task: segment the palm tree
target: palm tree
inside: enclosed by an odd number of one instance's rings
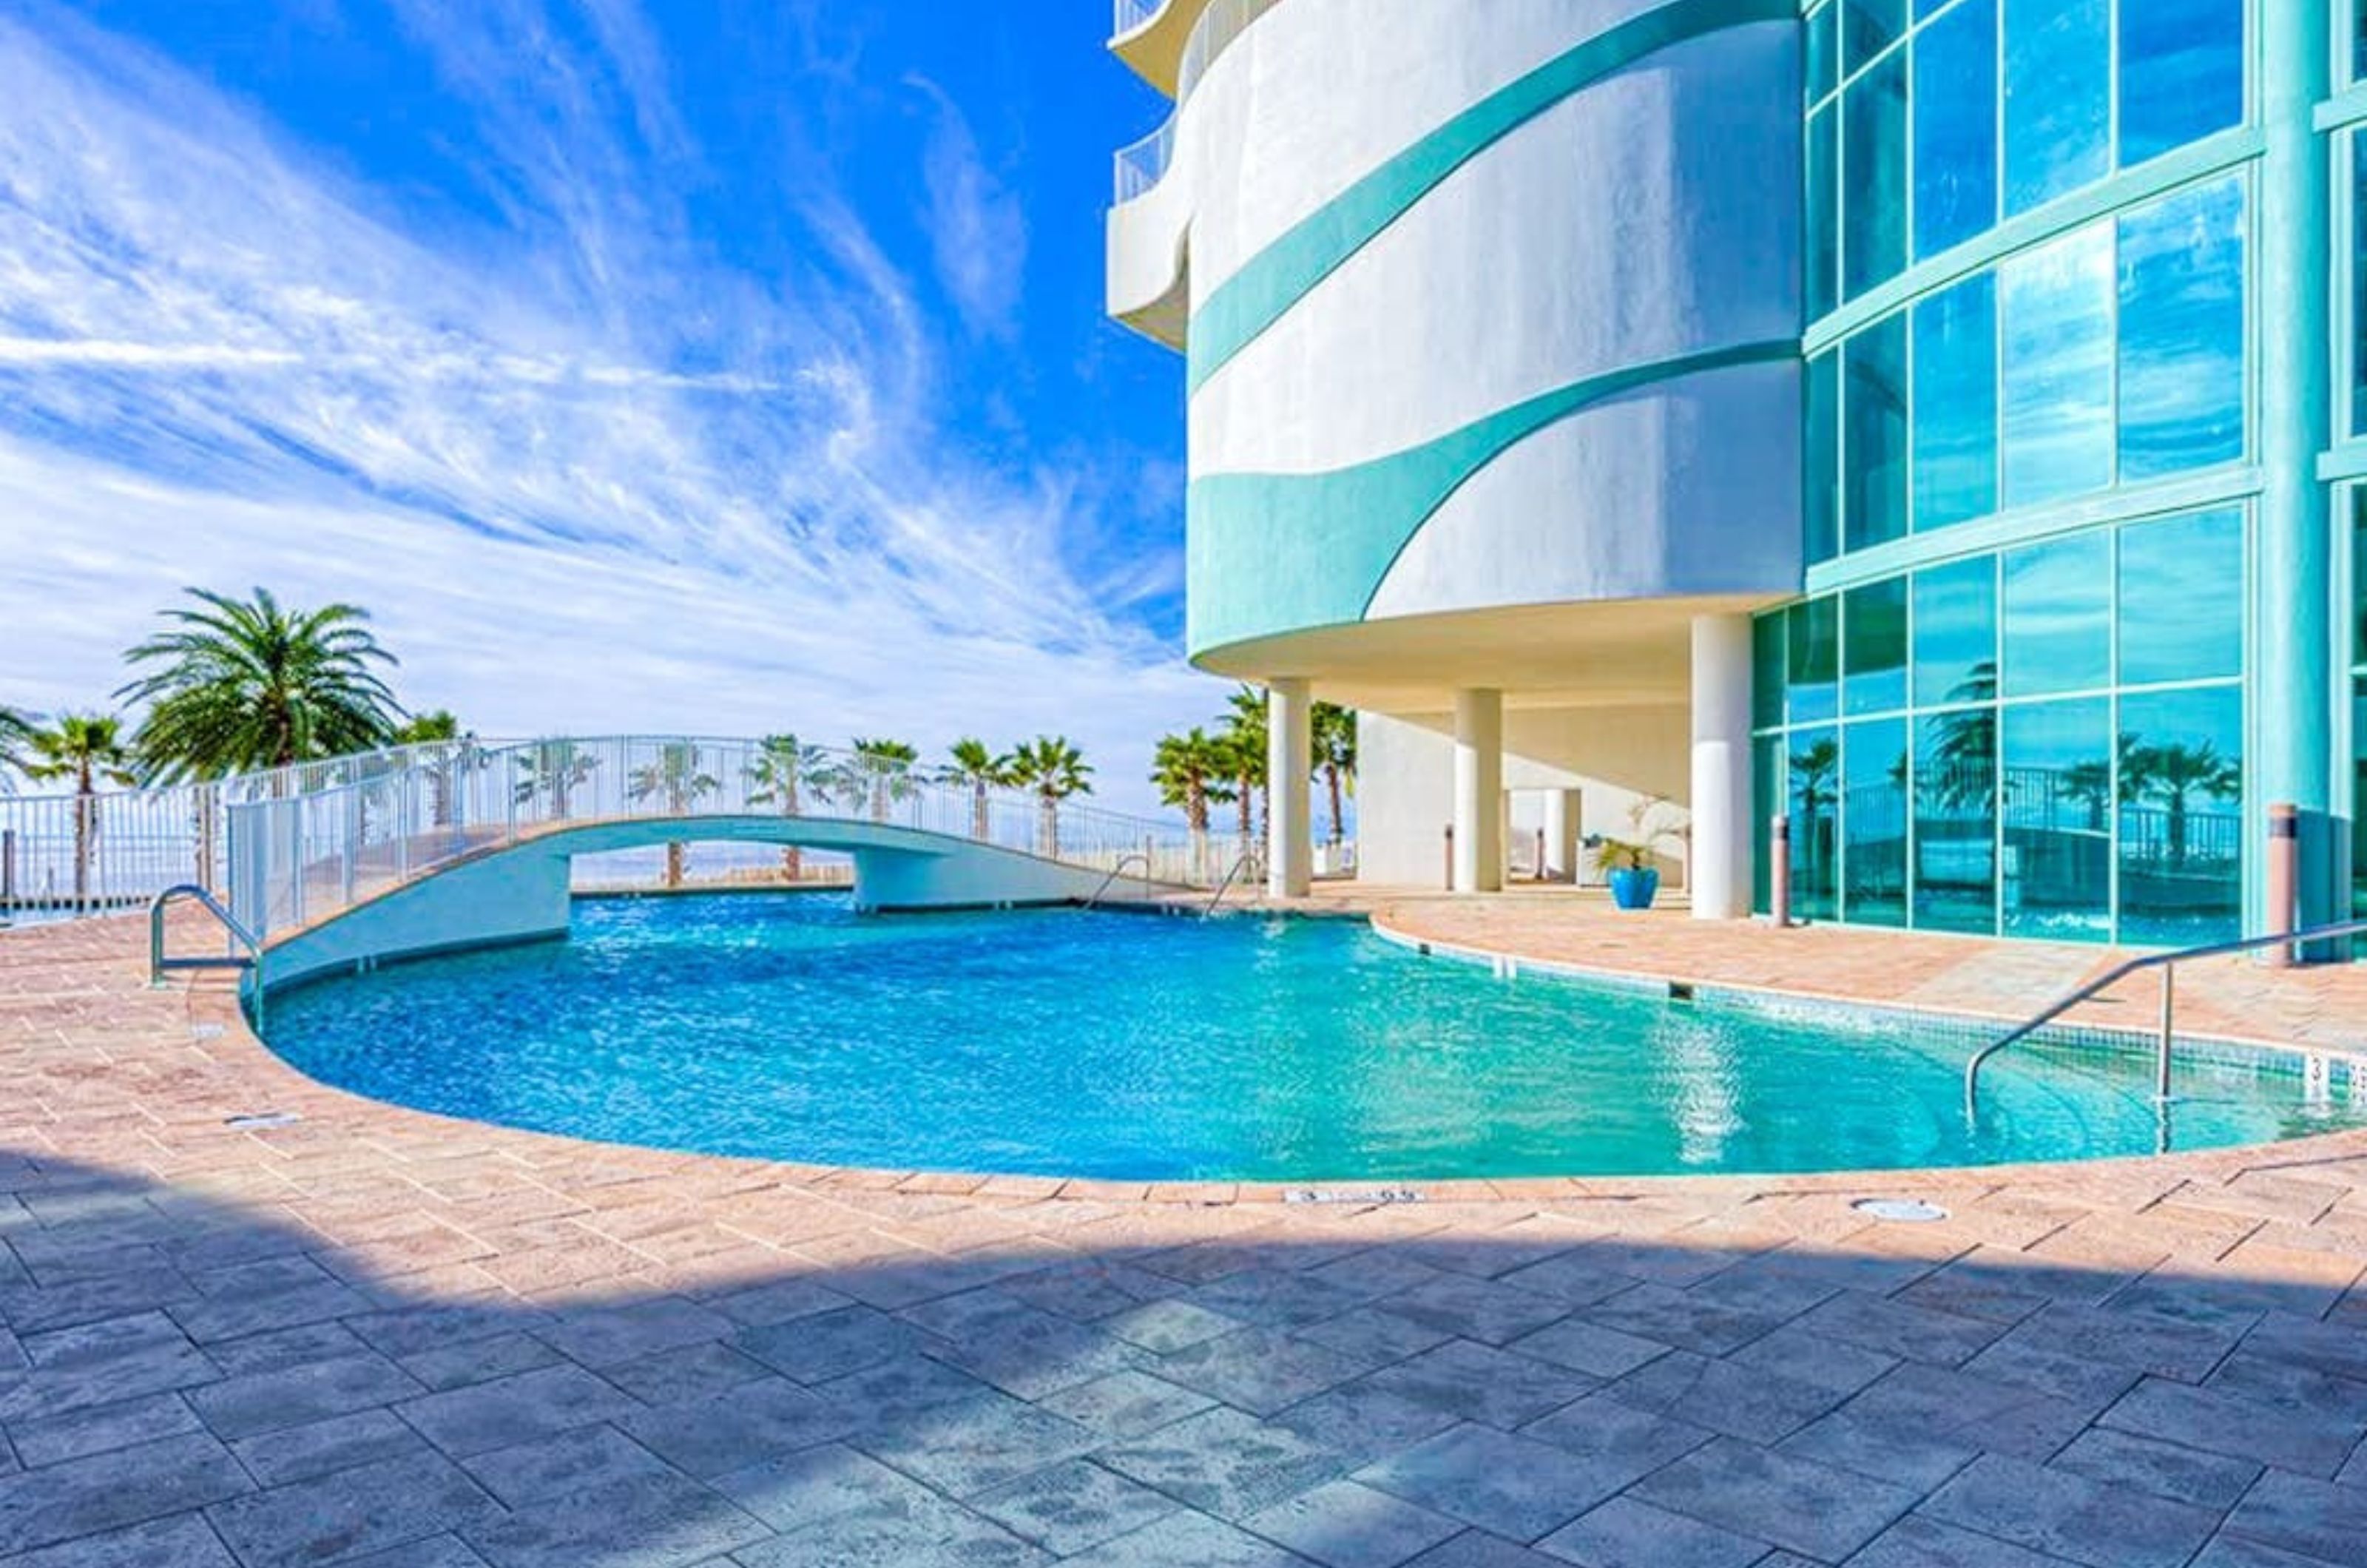
[[[995,754],[981,739],[965,737],[949,747],[950,762],[938,771],[937,781],[950,785],[969,787],[972,799],[972,837],[981,842],[991,837],[990,790],[1010,785],[1012,759]]]
[[[687,816],[695,801],[719,789],[720,781],[703,771],[700,748],[689,742],[663,743],[655,759],[634,771],[627,786],[631,799],[637,803],[663,796],[667,816]],[[678,840],[666,843],[665,886],[679,887],[684,881],[685,845]]]
[[[397,663],[366,627],[368,613],[343,603],[311,611],[285,610],[266,589],[243,602],[197,588],[187,591],[200,607],[165,610],[168,629],[127,651],[128,660],[150,671],[119,689],[118,698],[149,705],[136,742],[143,771],[163,782],[222,776],[373,749],[389,740],[400,705],[375,670]]]
[[[1244,685],[1229,698],[1232,710],[1224,719],[1225,728],[1220,738],[1225,747],[1238,814],[1238,830],[1242,853],[1250,852],[1256,832],[1255,812],[1266,796],[1269,753],[1267,696],[1263,691]]]
[[[1327,786],[1331,817],[1331,844],[1336,848],[1343,841],[1342,788],[1353,795],[1357,755],[1357,716],[1353,709],[1318,700],[1310,709],[1310,729],[1316,775],[1323,779]]]
[[[1183,735],[1170,734],[1158,741],[1150,780],[1159,787],[1162,803],[1183,809],[1191,836],[1193,866],[1195,877],[1205,872],[1210,802],[1231,798],[1235,791],[1230,779],[1231,755],[1228,743],[1196,727]]]
[[[600,759],[570,739],[548,739],[532,742],[516,756],[520,775],[515,786],[515,799],[523,806],[539,797],[549,801],[549,818],[562,822],[570,818],[572,791],[588,782]]]
[[[456,716],[449,710],[440,709],[413,716],[393,730],[388,740],[396,747],[451,746],[459,753],[445,752],[425,766],[431,793],[431,821],[436,827],[451,826],[455,818],[453,808],[455,778],[470,765],[470,737],[464,736]]]
[[[99,829],[97,790],[102,784],[129,787],[137,781],[132,770],[133,755],[123,736],[121,720],[114,716],[63,715],[51,726],[32,732],[29,741],[30,755],[25,770],[28,777],[39,782],[72,781],[75,797],[74,894],[78,905],[89,897],[92,854]]]
[[[1801,869],[1808,874],[1811,886],[1821,889],[1826,868],[1829,865],[1833,850],[1834,822],[1832,809],[1838,803],[1839,744],[1832,739],[1819,739],[1789,758],[1792,792],[1806,837],[1802,845],[1804,859]]]
[[[1010,756],[1011,782],[1036,794],[1039,803],[1038,854],[1056,859],[1059,853],[1058,803],[1075,795],[1093,793],[1089,777],[1094,770],[1083,761],[1082,752],[1063,736],[1041,736],[1016,748]]]
[[[856,738],[852,748],[856,762],[856,783],[867,795],[871,820],[883,823],[888,819],[890,803],[911,797],[919,786],[912,773],[920,757],[917,748],[907,742]]]
[[[2198,745],[2128,746],[2123,753],[2123,796],[2127,800],[2158,797],[2166,806],[2169,859],[2173,869],[2183,869],[2188,859],[2189,798],[2195,791],[2222,801],[2239,796],[2242,786],[2241,767],[2221,755],[2207,739]]]
[[[748,770],[750,783],[755,786],[747,796],[751,805],[777,805],[784,818],[795,818],[802,814],[802,787],[818,783],[826,788],[831,761],[830,754],[821,747],[805,745],[791,732],[764,737]],[[802,874],[802,850],[792,843],[784,847],[782,860],[784,874],[791,881],[799,880]]]
[[[9,793],[14,787],[12,773],[24,771],[29,760],[29,747],[36,727],[29,715],[0,705],[0,794]]]

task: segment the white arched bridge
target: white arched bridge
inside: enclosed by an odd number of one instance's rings
[[[488,744],[470,740],[389,750],[218,783],[75,797],[0,800],[0,920],[11,907],[66,914],[127,909],[177,884],[211,890],[268,952],[271,984],[378,958],[558,935],[566,930],[574,857],[690,842],[735,841],[835,852],[852,859],[856,906],[877,911],[1049,904],[1170,893],[1224,881],[1245,847],[1187,833],[1181,827],[862,753],[764,741],[697,737],[607,737]]]

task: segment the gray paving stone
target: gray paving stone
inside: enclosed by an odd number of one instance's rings
[[[2017,1382],[1998,1381],[1970,1372],[1910,1362],[1900,1366],[1841,1406],[1842,1412],[1874,1430],[1889,1432],[1907,1442],[1955,1444],[2042,1462],[2085,1428],[2101,1406],[2067,1400]]]
[[[1400,1247],[1375,1247],[1324,1264],[1309,1271],[1313,1277],[1328,1284],[1338,1285],[1370,1302],[1439,1278],[1441,1270],[1423,1262]]]
[[[564,1359],[543,1341],[522,1332],[469,1340],[424,1351],[402,1359],[398,1365],[431,1391],[442,1392],[556,1365]]]
[[[2367,1431],[2367,1425],[2337,1411],[2314,1411],[2263,1404],[2221,1392],[2149,1377],[2100,1416],[2101,1425],[2208,1451],[2271,1465],[2299,1473],[2331,1479]]]
[[[1464,1531],[1462,1523],[1356,1483],[1342,1481],[1322,1485],[1248,1517],[1243,1527],[1328,1568],[1394,1568]]]
[[[1588,1322],[1708,1356],[1724,1356],[1780,1327],[1783,1319],[1733,1308],[1662,1285],[1646,1284],[1578,1310]]]
[[[1976,1458],[1980,1450],[1972,1445],[1919,1432],[1911,1422],[1870,1419],[1843,1409],[1811,1423],[1777,1445],[1781,1452],[1836,1466],[1925,1492],[1937,1487]]]
[[[2054,1353],[2072,1359],[2124,1368],[2188,1382],[2199,1382],[2237,1343],[2239,1333],[2224,1327],[2184,1321],[2145,1312],[2055,1303],[2013,1327],[2001,1342]]]
[[[616,1306],[564,1314],[537,1331],[537,1336],[572,1359],[595,1370],[661,1352],[720,1339],[738,1330],[732,1319],[680,1296],[665,1296]]]
[[[203,1429],[180,1393],[163,1393],[106,1405],[88,1406],[54,1416],[30,1418],[8,1424],[7,1437],[23,1466],[32,1468]]]
[[[1769,1543],[1655,1507],[1634,1498],[1614,1497],[1537,1543],[1537,1551],[1591,1568],[1745,1568],[1766,1556]]]
[[[2101,1482],[2125,1486],[2222,1512],[2233,1507],[2260,1473],[2263,1466],[2247,1460],[2228,1457],[2126,1432],[2099,1427],[2084,1433],[2049,1461],[2051,1466]]]
[[[372,1303],[361,1293],[342,1283],[325,1280],[316,1283],[256,1295],[232,1294],[170,1303],[167,1309],[192,1339],[203,1345],[294,1325],[339,1319],[367,1311]]]
[[[601,1369],[603,1379],[647,1404],[661,1404],[701,1399],[774,1375],[768,1368],[719,1342],[706,1342],[676,1348]]]
[[[435,1349],[531,1329],[548,1320],[548,1314],[525,1309],[512,1301],[493,1304],[460,1302],[437,1304],[392,1307],[346,1319],[345,1325],[372,1347],[398,1361]]]
[[[834,1404],[850,1417],[857,1433],[890,1433],[938,1406],[995,1392],[988,1384],[946,1363],[914,1354],[810,1386],[814,1394]]]
[[[1900,1359],[1886,1353],[1824,1336],[1796,1325],[1788,1325],[1731,1354],[1727,1359],[1736,1366],[1779,1374],[1792,1381],[1830,1390],[1843,1395],[1856,1393],[1896,1369]]]
[[[1514,1540],[1532,1543],[1607,1499],[1634,1477],[1625,1461],[1586,1457],[1561,1448],[1468,1423],[1358,1471],[1353,1478],[1419,1506]]]
[[[1229,1519],[1242,1519],[1341,1475],[1349,1461],[1336,1451],[1310,1440],[1281,1424],[1265,1422],[1242,1412],[1221,1406],[1149,1435],[1101,1450],[1095,1458],[1118,1472],[1174,1497],[1195,1509]]]
[[[970,1501],[970,1506],[1019,1537],[1064,1557],[1143,1527],[1175,1511],[1179,1505],[1162,1494],[1084,1460],[1075,1460],[1058,1464],[981,1494]]]
[[[930,1337],[919,1327],[869,1306],[859,1305],[799,1317],[762,1327],[744,1329],[730,1341],[732,1348],[801,1382],[819,1382],[904,1356],[919,1353],[930,1346]]]
[[[1991,1537],[1954,1527],[1920,1514],[1908,1514],[1850,1560],[1850,1568],[2065,1568],[2067,1560],[2040,1553]]]
[[[2331,1562],[2327,1559],[2291,1552],[2256,1541],[2223,1534],[2214,1539],[2192,1562],[2188,1568],[2350,1568],[2350,1564]]]
[[[1597,1381],[1532,1358],[1465,1340],[1455,1340],[1374,1373],[1364,1382],[1376,1388],[1463,1419],[1507,1428],[1518,1427],[1589,1393],[1598,1386]]]
[[[1469,1529],[1410,1561],[1405,1568],[1559,1568],[1564,1561],[1477,1529]]]
[[[1432,1400],[1419,1400],[1361,1379],[1304,1402],[1280,1414],[1276,1421],[1313,1443],[1330,1449],[1362,1464],[1396,1450],[1411,1446],[1460,1424],[1464,1417]]]
[[[1370,1305],[1356,1308],[1294,1330],[1298,1337],[1353,1357],[1365,1358],[1373,1366],[1410,1357],[1446,1342],[1453,1336]]]
[[[2270,1357],[2239,1347],[2205,1379],[2203,1386],[2217,1392],[2314,1414],[2367,1422],[2367,1383],[2330,1374],[2305,1363]]]
[[[186,1397],[210,1428],[227,1440],[313,1422],[358,1410],[384,1406],[424,1392],[423,1385],[375,1351],[236,1378],[190,1391]]]
[[[595,1562],[602,1568],[686,1568],[765,1539],[768,1533],[755,1519],[710,1489],[671,1474],[621,1479],[604,1490],[597,1508],[588,1508],[571,1496],[540,1503],[462,1529],[459,1534],[494,1568],[581,1568]]]
[[[1064,1568],[1307,1568],[1307,1560],[1282,1547],[1218,1520],[1186,1510],[1064,1561]],[[786,1560],[778,1568],[790,1568]]]
[[[2339,1485],[2271,1471],[2255,1484],[2226,1521],[2225,1534],[2241,1540],[2340,1564],[2358,1562],[2362,1542],[2367,1542],[2367,1492],[2354,1485]]]
[[[1738,1533],[1753,1534],[1804,1555],[1837,1562],[1866,1543],[1915,1504],[1918,1495],[1913,1490],[1813,1461],[1721,1438],[1644,1478],[1634,1489],[1637,1498]]]
[[[1038,1568],[1054,1559],[983,1517],[909,1481],[907,1490],[791,1529],[774,1540],[738,1550],[733,1559],[742,1568]]]
[[[606,1425],[580,1428],[512,1447],[476,1455],[463,1461],[463,1467],[503,1504],[515,1508],[560,1498],[604,1493],[607,1487],[626,1481],[674,1473],[663,1461],[611,1427]]]
[[[629,1416],[644,1408],[635,1400],[581,1368],[563,1363],[559,1366],[516,1374],[413,1399],[397,1406],[397,1412],[447,1453],[463,1457],[550,1436],[572,1428]]]
[[[62,1542],[6,1560],[9,1568],[238,1568],[238,1564],[200,1515],[189,1513]]]
[[[2214,1512],[2004,1456],[1984,1455],[1925,1501],[1920,1511],[1946,1522],[2097,1568],[2179,1568],[2201,1547],[2218,1521]]]
[[[1100,1320],[1103,1327],[1118,1337],[1143,1349],[1164,1355],[1231,1333],[1242,1327],[1242,1321],[1181,1300],[1169,1299],[1138,1304]]]
[[[1996,1323],[1855,1292],[1843,1292],[1812,1309],[1797,1321],[1797,1329],[1809,1335],[1837,1340],[1904,1359],[1946,1366],[1960,1366],[2010,1330]]]
[[[679,1469],[701,1479],[717,1475],[788,1452],[844,1438],[855,1428],[856,1419],[844,1406],[776,1376],[702,1400],[645,1408],[609,1417],[633,1439]]]
[[[920,1483],[845,1445],[827,1444],[783,1456],[718,1477],[708,1484],[773,1529],[787,1533],[853,1514],[897,1515],[936,1506],[945,1501]]]
[[[1377,1364],[1371,1358],[1351,1355],[1273,1329],[1249,1328],[1196,1343],[1160,1357],[1152,1370],[1163,1379],[1259,1416],[1268,1416],[1363,1374]]]
[[[1500,1347],[1567,1316],[1572,1309],[1567,1302],[1503,1282],[1451,1274],[1444,1274],[1377,1302],[1379,1309],[1425,1326],[1461,1337]]]
[[[1846,1394],[1759,1369],[1677,1350],[1613,1382],[1602,1391],[1603,1397],[1645,1411],[1673,1416],[1697,1427],[1764,1444],[1772,1444],[1840,1404]]]
[[[248,1568],[295,1568],[380,1551],[499,1517],[499,1506],[454,1465],[438,1454],[425,1453],[366,1465],[213,1505],[207,1512],[213,1527]]]
[[[1612,1472],[1631,1481],[1707,1443],[1715,1434],[1706,1429],[1637,1408],[1600,1394],[1577,1401],[1523,1428],[1522,1435],[1614,1468]]]
[[[0,1388],[0,1422],[12,1423],[215,1382],[221,1374],[171,1319],[159,1313],[144,1313],[23,1337],[22,1346],[32,1365],[29,1372]]]
[[[1601,1380],[1617,1379],[1669,1353],[1670,1348],[1659,1342],[1599,1325],[1573,1315],[1513,1340],[1506,1348]]]
[[[1638,1281],[1603,1266],[1602,1260],[1591,1257],[1582,1249],[1576,1249],[1500,1275],[1501,1282],[1557,1300],[1574,1307],[1590,1305],[1634,1289]]]
[[[195,1435],[167,1438],[0,1477],[0,1555],[192,1509],[250,1490],[252,1484],[232,1456],[210,1437]]]
[[[744,1327],[764,1327],[852,1306],[850,1299],[812,1279],[793,1277],[734,1291],[707,1301],[706,1304]]]
[[[1131,1371],[1110,1375],[1053,1393],[1039,1403],[1041,1408],[1070,1420],[1104,1438],[1128,1438],[1151,1432],[1212,1408],[1217,1403],[1207,1396],[1179,1387],[1146,1372]]]
[[[412,1541],[382,1552],[373,1552],[365,1557],[341,1560],[336,1568],[490,1568],[482,1557],[456,1536],[439,1535]]]
[[[427,1443],[415,1430],[384,1409],[372,1409],[232,1441],[230,1447],[251,1474],[264,1486],[274,1486],[363,1464],[429,1450]]]
[[[1840,1292],[1844,1287],[1838,1281],[1802,1268],[1784,1266],[1779,1254],[1746,1260],[1689,1287],[1691,1294],[1721,1305],[1782,1320],[1791,1320]]]
[[[2019,1341],[2010,1333],[1964,1365],[1963,1371],[1971,1375],[2080,1403],[2100,1410],[2129,1390],[2146,1374],[2137,1368],[2090,1359],[2072,1351],[2057,1350]]]
[[[1306,1272],[1258,1268],[1195,1287],[1185,1298],[1195,1304],[1245,1323],[1274,1328],[1297,1328],[1329,1318],[1365,1303],[1363,1296],[1356,1291]]]
[[[877,1458],[955,1497],[964,1499],[1089,1450],[1103,1440],[1100,1435],[1051,1412],[992,1392],[928,1409],[896,1431],[866,1436],[861,1445]]]
[[[288,1369],[314,1361],[334,1359],[370,1348],[340,1322],[325,1321],[297,1325],[206,1346],[205,1353],[224,1376],[233,1377]]]
[[[2270,1313],[2244,1337],[2244,1351],[2301,1365],[2328,1375],[2367,1383],[2367,1335],[2357,1327],[2328,1323],[2285,1314]]]

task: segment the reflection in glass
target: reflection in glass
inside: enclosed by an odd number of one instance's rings
[[[1825,6],[1807,19],[1805,58],[1805,93],[1806,103],[1815,104],[1832,92],[1839,80],[1837,19],[1840,7],[1833,5]]]
[[[2228,509],[2124,526],[2120,532],[2119,682],[2133,685],[2239,675],[2242,668],[2245,592],[2243,513]]]
[[[1906,22],[1906,0],[1840,0],[1835,8],[1840,11],[1844,56],[1843,73],[1854,72],[1903,33]]]
[[[1846,547],[1854,551],[1903,536],[1907,531],[1907,421],[1906,405],[1907,317],[1896,313],[1843,343],[1845,506],[1843,519]]]
[[[1980,516],[1995,510],[1997,421],[1994,274],[1982,273],[1918,304],[1913,310],[1914,529],[1921,531]]]
[[[2242,457],[2244,451],[2245,336],[2243,185],[2234,177],[2192,188],[2122,217],[2119,222],[2119,455],[2124,482]]]
[[[1835,130],[1837,109],[1829,104],[1809,117],[1806,132],[1805,195],[1806,314],[1812,321],[1830,312],[1838,303],[1839,224],[1837,199],[1838,152]]]
[[[2355,916],[2367,919],[2367,830],[2361,830],[2357,818],[2367,808],[2367,675],[2354,680],[2352,711],[2354,758],[2352,845],[2353,892],[2352,909]],[[2359,956],[2367,956],[2367,936],[2361,936],[2353,949]]]
[[[1838,710],[1838,599],[1829,596],[1795,604],[1787,611],[1787,713],[1792,723],[1812,722],[1831,718]]]
[[[2002,558],[2003,692],[2010,698],[2102,687],[2110,683],[2112,570],[2111,536],[2089,532],[2005,553]]]
[[[1908,583],[1902,576],[1851,591],[1844,597],[1843,626],[1844,711],[1853,715],[1897,710],[1907,705],[1908,613]]]
[[[1776,782],[1785,750],[1785,738],[1779,735],[1757,739],[1752,745],[1753,833],[1753,913],[1765,914],[1772,912],[1772,870],[1770,851],[1771,823],[1782,807]]]
[[[1753,728],[1765,728],[1780,726],[1784,721],[1785,676],[1784,637],[1785,616],[1780,613],[1755,617],[1753,624]]]
[[[2241,925],[2243,843],[2242,791],[2242,701],[2240,688],[2232,685],[2130,695],[2121,701],[2119,825],[2121,940],[2134,943],[2183,947],[2235,937]]]
[[[1916,768],[1914,855],[1914,925],[1922,929],[1988,934],[1996,929],[1996,816],[1997,709],[1987,705],[1917,717],[1914,728]]]
[[[2350,153],[2351,181],[2351,288],[2353,311],[2351,321],[2351,399],[2350,423],[2353,434],[2367,434],[2367,146],[2359,131],[2346,133]]]
[[[1829,726],[1791,732],[1785,744],[1786,810],[1790,819],[1792,852],[1792,905],[1795,917],[1829,920],[1838,914],[1840,768],[1839,731]]]
[[[1806,372],[1804,434],[1804,546],[1807,563],[1814,564],[1834,558],[1839,549],[1839,377],[1837,350],[1829,350],[1810,360]]]
[[[2002,715],[2002,924],[2007,934],[2067,940],[2105,940],[2109,935],[2113,753],[2109,698],[2090,699],[2007,706]]]
[[[2110,165],[2111,53],[2109,0],[2005,0],[2004,116],[2005,121],[2005,212],[2010,217],[2103,176]]]
[[[2241,123],[2244,107],[2244,0],[2124,0],[2120,6],[2120,165],[2127,168],[2210,133]]]
[[[1843,189],[1849,194],[1842,204],[1844,299],[1896,275],[1904,265],[1906,246],[1907,173],[1906,59],[1903,52],[1889,56],[1847,87],[1842,97],[1844,150]]]
[[[1915,573],[1912,587],[1913,635],[1913,693],[1916,705],[1922,707],[1994,701],[1997,695],[1997,655],[1998,607],[1995,558],[1985,556]]]
[[[1890,718],[1850,725],[1844,734],[1842,826],[1846,840],[1842,919],[1858,923],[1899,926],[1907,924],[1908,785],[1909,771],[1905,718]]]
[[[2008,262],[2000,270],[2003,358],[2002,460],[2004,502],[2015,507],[2100,489],[2112,477],[2112,360],[2113,230],[2110,223],[2093,225]]]
[[[2353,641],[2351,657],[2354,663],[2367,665],[2367,484],[2352,489],[2351,495],[2353,518],[2351,568],[2353,593]]]
[[[1924,28],[1913,43],[1914,253],[1926,257],[1986,231],[1997,220],[1997,99],[1995,0],[1967,0]]]

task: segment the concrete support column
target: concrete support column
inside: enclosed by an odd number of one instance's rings
[[[1688,884],[1695,919],[1739,919],[1750,914],[1753,853],[1750,746],[1752,661],[1751,620],[1746,614],[1697,615],[1692,622],[1691,800],[1692,826]]]
[[[2330,920],[2345,904],[2331,812],[2336,771],[2329,739],[2336,728],[2330,504],[2315,466],[2330,439],[2329,302],[2329,206],[2326,141],[2313,124],[2313,110],[2330,85],[2329,39],[2323,8],[2281,0],[2259,9],[2263,153],[2258,175],[2254,291],[2276,305],[2259,318],[2261,490],[2258,504],[2255,594],[2259,638],[2253,683],[2253,810],[2273,802],[2293,805],[2297,861],[2292,910],[2303,925]],[[2269,908],[2264,867],[2256,866],[2247,903],[2250,930],[2270,932],[2282,927],[2285,910]],[[2265,838],[2265,826],[2255,818],[2254,842]]]
[[[1272,897],[1304,897],[1310,890],[1312,878],[1310,686],[1307,679],[1285,677],[1268,681],[1268,754],[1267,891]]]
[[[1456,692],[1454,816],[1454,890],[1459,892],[1493,892],[1501,890],[1505,854],[1503,836],[1502,694],[1497,689],[1475,688]]]
[[[1579,860],[1582,809],[1582,793],[1577,789],[1554,789],[1546,795],[1544,834],[1546,875],[1552,880],[1576,883],[1580,879]]]

